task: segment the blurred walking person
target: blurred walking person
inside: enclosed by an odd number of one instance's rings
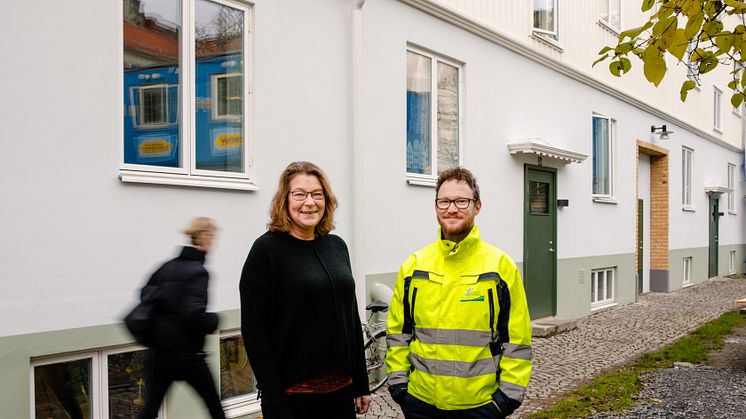
[[[205,258],[213,243],[217,227],[209,217],[197,217],[183,231],[191,240],[191,246],[184,246],[179,256],[167,262],[154,273],[148,283],[157,285],[160,290],[153,322],[153,338],[146,368],[150,377],[146,390],[145,406],[140,419],[152,419],[157,417],[159,408],[172,381],[184,381],[191,385],[205,402],[213,419],[224,419],[225,417],[213,377],[207,365],[203,349],[206,335],[215,331],[218,324],[218,314],[207,312],[209,274],[203,266]]]

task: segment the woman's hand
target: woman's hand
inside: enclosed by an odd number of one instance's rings
[[[367,413],[371,401],[371,397],[368,395],[364,395],[366,396],[360,396],[355,398],[354,401],[357,414],[363,414]]]

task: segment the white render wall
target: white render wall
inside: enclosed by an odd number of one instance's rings
[[[139,288],[158,264],[175,255],[182,238],[180,231],[192,216],[204,215],[215,218],[220,229],[214,251],[207,258],[211,274],[209,309],[218,311],[239,308],[238,280],[245,257],[254,239],[265,231],[269,205],[281,172],[290,161],[302,159],[316,162],[326,170],[341,204],[337,214],[338,234],[351,242],[350,125],[350,3],[331,0],[304,2],[255,0],[253,96],[249,122],[257,192],[122,183],[118,178],[122,132],[122,56],[121,2],[115,1],[82,0],[73,4],[66,2],[37,3],[15,0],[5,3],[0,18],[0,49],[5,57],[0,68],[0,82],[5,100],[0,101],[0,188],[3,192],[0,218],[4,235],[0,276],[5,284],[0,301],[0,336],[38,332],[119,322],[126,309],[133,305]]]

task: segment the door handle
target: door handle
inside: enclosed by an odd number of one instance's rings
[[[548,251],[551,253],[555,252],[555,249],[553,247],[553,241],[551,241],[550,240],[549,245]]]

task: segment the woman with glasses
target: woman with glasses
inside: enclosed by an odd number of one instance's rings
[[[355,418],[356,413],[366,413],[370,402],[362,335],[348,250],[344,240],[329,232],[335,227],[333,218],[337,203],[324,172],[313,163],[300,161],[289,164],[280,177],[278,189],[272,200],[268,230],[254,242],[244,265],[240,282],[242,333],[245,347],[257,380],[264,418]]]

